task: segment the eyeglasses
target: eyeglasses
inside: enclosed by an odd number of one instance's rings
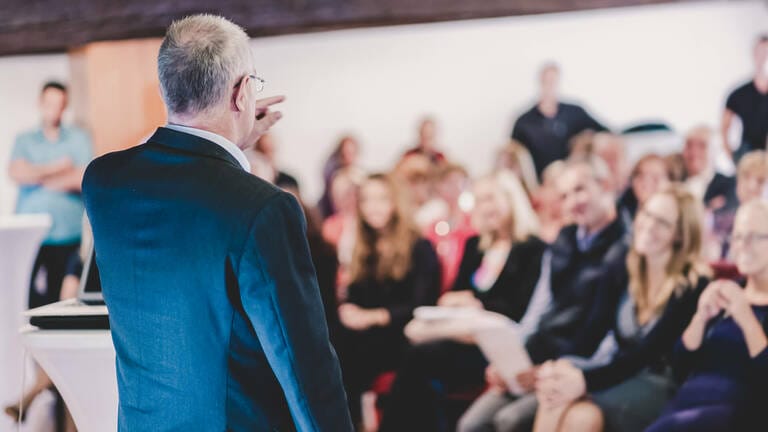
[[[265,83],[266,82],[264,79],[253,74],[248,74],[244,76],[235,84],[234,89],[235,87],[235,89],[240,86],[244,79],[247,77],[251,78],[251,79],[256,87],[256,93],[260,92],[264,89]]]
[[[731,235],[729,239],[732,246],[744,246],[751,247],[759,241],[763,241],[768,240],[768,233],[753,233],[746,234],[739,234]]]
[[[666,229],[673,229],[675,226],[675,222],[670,221],[658,215],[653,214],[645,210],[640,210],[638,214],[641,217],[653,222],[655,226],[660,226]]]

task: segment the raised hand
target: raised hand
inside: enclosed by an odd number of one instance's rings
[[[256,120],[249,142],[255,143],[261,136],[268,132],[273,125],[282,118],[282,113],[279,111],[271,111],[270,108],[274,105],[282,102],[285,100],[285,96],[275,96],[267,98],[260,99],[255,102],[256,110],[255,109]]]

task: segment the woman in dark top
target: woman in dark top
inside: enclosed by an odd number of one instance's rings
[[[768,220],[768,202],[755,200],[743,205],[737,213],[731,243],[732,251],[739,272],[748,278],[744,289],[732,281],[722,280],[711,283],[702,295],[696,312],[678,345],[676,365],[690,374],[659,420],[649,428],[648,432],[683,431],[709,432],[744,431],[765,431],[768,427],[765,412],[765,402],[768,398],[768,232],[764,221]]]
[[[595,348],[608,333],[607,344],[613,344],[612,353],[596,366],[583,370],[575,366],[573,361],[563,359],[545,364],[539,372],[536,386],[539,405],[534,431],[606,431],[625,432],[642,431],[657,417],[673,393],[675,388],[670,359],[675,344],[695,311],[699,295],[707,283],[708,268],[701,264],[701,211],[698,200],[680,186],[671,186],[651,196],[638,213],[634,225],[632,247],[628,255],[626,270],[606,276],[603,283],[630,288],[620,296],[616,313],[604,332],[594,333],[593,340]]]
[[[475,205],[472,216],[473,224],[480,235],[468,239],[453,289],[438,300],[439,306],[476,308],[502,314],[517,322],[522,318],[539,276],[542,255],[547,245],[533,235],[538,227],[535,214],[517,177],[510,173],[502,172],[476,181],[474,187]],[[452,334],[439,327],[448,325],[440,322],[431,323],[414,320],[405,330],[412,342],[420,342],[412,348],[398,373],[387,401],[380,431],[437,431],[445,424],[434,383],[439,382],[443,391],[477,390],[484,384],[484,372],[487,362],[479,349],[471,340],[471,334]]]
[[[403,201],[403,196],[390,178],[379,174],[370,176],[360,187],[358,203],[358,232],[350,269],[351,277],[347,301],[338,308],[340,322],[343,330],[343,348],[339,353],[351,411],[355,422],[360,420],[360,396],[377,376],[383,372],[397,368],[407,342],[402,329],[412,317],[414,309],[419,306],[434,304],[439,294],[441,279],[439,263],[435,252],[428,241],[419,237],[418,232],[411,223]]]

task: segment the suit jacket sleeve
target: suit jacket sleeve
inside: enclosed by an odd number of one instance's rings
[[[292,196],[281,192],[269,200],[253,220],[239,263],[237,275],[243,307],[253,326],[271,367],[284,391],[297,429],[303,431],[352,431],[338,360],[330,343],[318,286],[305,235],[306,223],[301,208]]]

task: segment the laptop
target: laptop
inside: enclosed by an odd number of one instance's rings
[[[86,329],[109,329],[108,311],[104,303],[98,269],[95,258],[95,252],[92,247],[83,268],[77,298],[65,300],[26,311],[23,315],[29,319],[31,325],[44,329],[57,330]]]

